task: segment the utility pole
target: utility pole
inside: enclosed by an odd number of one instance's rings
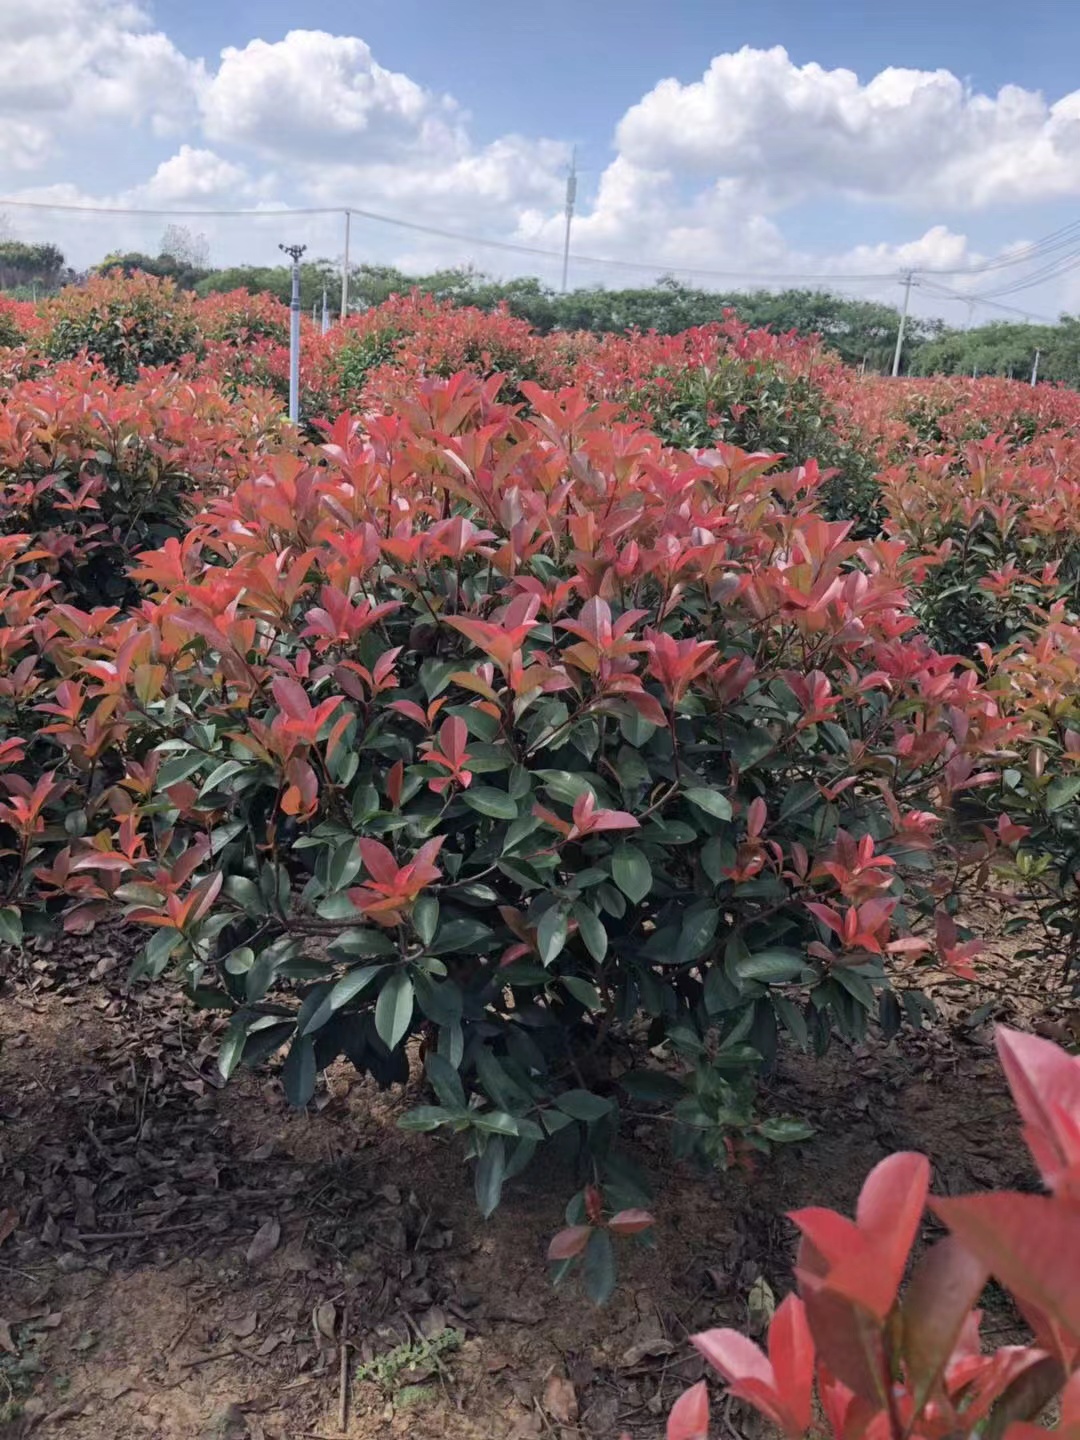
[[[906,273],[904,282],[905,290],[892,366],[892,375],[895,379],[899,375],[903,342],[905,331],[914,272],[910,270]]]
[[[1033,388],[1037,383],[1038,371],[1041,352],[1040,348],[1036,347],[1030,383]]]
[[[350,251],[351,212],[346,208],[345,216],[344,251],[342,269],[341,300],[341,321],[344,322],[347,316],[348,306]]]
[[[571,164],[566,187],[565,218],[565,232],[562,267],[561,292],[565,294],[567,290],[570,246],[572,222],[575,210],[577,188],[576,145],[572,152]]]
[[[322,310],[321,333],[325,335],[330,330],[330,317],[327,290],[324,285],[322,300]]]
[[[300,260],[307,247],[303,245],[287,246],[279,243],[279,248],[292,259],[292,283],[290,313],[289,420],[298,423],[299,413],[299,373],[300,351],[301,279]]]

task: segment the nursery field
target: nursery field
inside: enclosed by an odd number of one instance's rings
[[[191,296],[138,275],[102,278],[34,306],[0,302],[0,1433],[177,1437],[704,1437],[708,1371],[714,1436],[809,1431],[815,1378],[824,1434],[847,1440],[1034,1433],[1026,1424],[1059,1394],[1063,1434],[1080,1427],[1080,1332],[1080,1003],[1080,393],[1018,382],[860,378],[819,345],[726,322],[672,337],[538,334],[511,317],[400,296],[322,335],[304,321],[300,426],[283,418],[289,312],[269,296]]]

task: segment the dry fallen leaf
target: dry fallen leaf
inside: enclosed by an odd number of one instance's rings
[[[676,1347],[672,1342],[660,1336],[640,1340],[630,1346],[622,1356],[621,1363],[623,1367],[633,1367],[641,1364],[644,1359],[668,1356],[674,1353]]]
[[[0,1350],[10,1355],[14,1356],[18,1356],[18,1350],[13,1340],[10,1323],[8,1321],[0,1319]]]
[[[248,1264],[257,1265],[265,1261],[276,1249],[280,1241],[281,1227],[277,1219],[272,1218],[264,1223],[255,1234],[246,1253]]]
[[[16,1228],[18,1223],[18,1213],[12,1206],[0,1210],[0,1246],[9,1238]]]
[[[317,1336],[321,1336],[329,1340],[334,1340],[337,1323],[337,1313],[335,1305],[331,1302],[325,1301],[315,1306],[313,1312],[313,1323]]]
[[[545,1386],[543,1401],[543,1407],[553,1420],[560,1424],[572,1424],[577,1421],[579,1413],[578,1398],[573,1384],[564,1377],[552,1374]]]
[[[228,1328],[235,1337],[243,1339],[252,1336],[257,1326],[257,1313],[253,1311],[229,1323]]]

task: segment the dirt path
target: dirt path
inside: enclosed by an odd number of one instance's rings
[[[332,1072],[309,1114],[288,1111],[276,1078],[247,1076],[223,1089],[216,1082],[208,1020],[171,1001],[167,988],[128,994],[119,945],[103,937],[8,959],[0,1001],[0,1237],[0,1327],[0,1434],[175,1440],[300,1440],[303,1436],[483,1440],[554,1435],[659,1437],[669,1402],[700,1373],[685,1338],[715,1323],[761,1327],[773,1295],[789,1288],[793,1235],[783,1211],[810,1202],[850,1207],[867,1168],[891,1149],[921,1148],[932,1157],[939,1192],[1033,1183],[984,1024],[971,1029],[964,1019],[983,1000],[996,1018],[1024,1024],[1037,1020],[1027,978],[1000,944],[979,990],[947,986],[937,993],[947,1022],[939,1032],[833,1053],[822,1062],[787,1056],[771,1086],[776,1105],[813,1121],[817,1137],[762,1164],[755,1175],[703,1175],[671,1166],[663,1136],[642,1124],[631,1138],[636,1157],[657,1181],[658,1248],[623,1247],[620,1289],[608,1310],[597,1312],[575,1290],[551,1291],[543,1256],[575,1177],[543,1171],[543,1191],[519,1181],[491,1223],[478,1219],[468,1173],[452,1144],[400,1132],[393,1121],[412,1097],[380,1094],[345,1067]],[[339,1430],[343,1339],[349,1421]],[[989,1322],[1001,1334],[1014,1324],[1005,1310]],[[748,1433],[747,1418],[735,1411],[728,1428]]]

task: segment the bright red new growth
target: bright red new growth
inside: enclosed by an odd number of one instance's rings
[[[800,1296],[789,1295],[778,1308],[769,1327],[767,1355],[738,1331],[721,1329],[694,1336],[694,1344],[731,1390],[793,1440],[812,1431],[814,1386],[832,1440],[934,1440],[975,1435],[1007,1402],[1008,1440],[1034,1440],[1045,1431],[1029,1423],[1063,1387],[1061,1430],[1070,1437],[1080,1433],[1080,1153],[1080,1062],[1046,1040],[1000,1029],[997,1043],[1033,1155],[1053,1193],[1047,1196],[1000,1193],[929,1201],[954,1234],[921,1255],[905,1291],[901,1289],[924,1215],[930,1179],[929,1161],[917,1154],[895,1154],[876,1166],[863,1185],[854,1222],[827,1209],[803,1209],[790,1216],[803,1234],[796,1267]],[[1013,1346],[986,1353],[980,1347],[978,1299],[990,1274],[1010,1289],[1035,1331],[1038,1347]],[[669,1435],[703,1437],[704,1397],[699,1385],[682,1397],[672,1411]]]

